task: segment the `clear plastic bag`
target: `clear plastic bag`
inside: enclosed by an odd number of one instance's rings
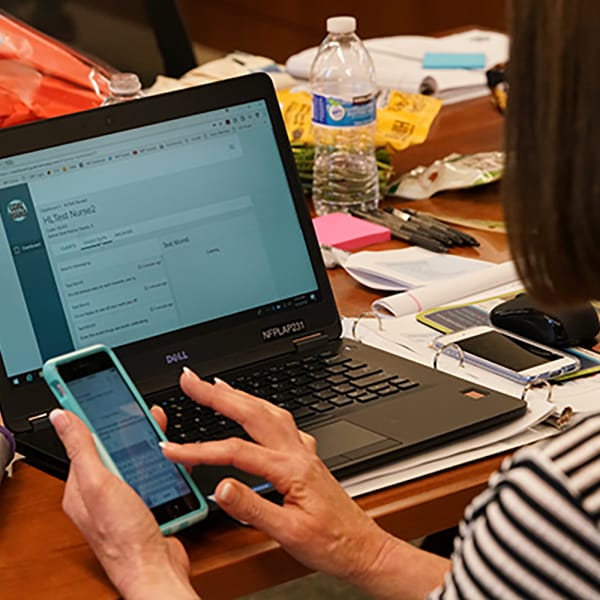
[[[0,128],[92,108],[99,106],[109,94],[108,87],[112,71],[109,67],[97,63],[56,40],[34,29],[0,10]]]

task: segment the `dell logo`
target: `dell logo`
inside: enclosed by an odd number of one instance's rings
[[[165,360],[168,365],[190,359],[185,351],[179,351],[177,352],[165,355]]]

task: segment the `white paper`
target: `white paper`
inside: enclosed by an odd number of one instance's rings
[[[464,297],[489,290],[519,280],[511,260],[503,263],[492,265],[485,269],[429,284],[419,288],[385,297],[374,301],[372,305],[373,311],[386,316],[392,315],[397,317],[418,312],[457,301]]]
[[[439,38],[420,36],[396,36],[364,40],[375,65],[377,85],[382,89],[396,89],[412,93],[423,93],[427,88],[446,103],[451,103],[488,94],[485,70],[508,59],[508,37],[502,33],[478,30],[472,30]],[[422,69],[422,62],[425,52],[443,52],[464,53],[483,52],[486,56],[486,67],[482,69]],[[317,48],[310,48],[290,57],[285,64],[287,69],[295,78],[308,79]]]
[[[436,253],[419,247],[409,247],[395,250],[365,251],[356,252],[347,256],[341,263],[344,269],[355,279],[365,286],[375,289],[389,291],[399,291],[427,285],[431,283],[465,274],[470,274],[487,268],[492,264],[481,260],[452,255]]]
[[[435,473],[477,460],[485,458],[512,450],[556,434],[557,430],[547,425],[540,424],[516,435],[482,447],[473,444],[468,450],[448,457],[441,456],[429,459],[429,453],[425,452],[403,460],[397,461],[381,468],[371,470],[359,475],[343,479],[340,483],[351,497],[355,497]]]

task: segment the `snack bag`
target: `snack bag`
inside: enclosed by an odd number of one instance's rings
[[[440,191],[469,188],[497,181],[502,177],[504,169],[504,152],[494,151],[463,155],[454,153],[434,162],[428,166],[419,166],[400,176],[398,180],[391,184],[388,191],[389,194],[408,199],[421,199],[428,198]]]
[[[382,90],[377,98],[377,124],[374,143],[376,147],[388,147],[396,151],[402,150],[412,145],[424,142],[434,120],[442,106],[442,102],[430,96],[407,93],[395,90]],[[312,133],[312,95],[305,89],[298,87],[278,90],[277,94],[290,142],[294,144],[314,144]]]
[[[108,86],[112,70],[87,58],[48,36],[32,28],[0,10],[0,127],[4,127],[92,108],[99,106],[108,94]]]

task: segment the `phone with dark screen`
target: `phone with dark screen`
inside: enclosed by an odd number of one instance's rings
[[[488,326],[477,326],[453,333],[440,336],[433,341],[433,346],[440,351],[480,367],[522,383],[538,380],[546,380],[570,373],[579,369],[580,363],[576,357],[509,332]]]

